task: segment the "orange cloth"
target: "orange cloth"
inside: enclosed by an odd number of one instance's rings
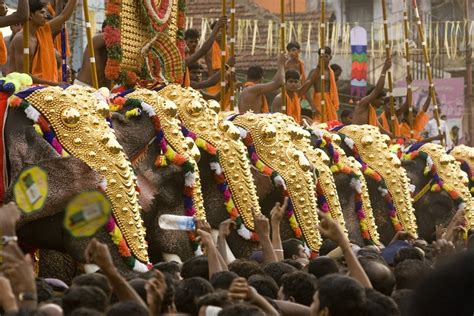
[[[303,84],[306,80],[306,77],[304,63],[302,60],[298,60],[299,64],[300,79]]]
[[[369,103],[368,110],[368,119],[367,124],[370,125],[378,127],[378,121],[377,114],[375,108],[371,105]]]
[[[183,80],[183,86],[187,88],[190,87],[190,76],[189,69],[186,65],[185,74]]]
[[[8,59],[7,48],[2,34],[0,31],[0,64],[3,65],[7,63]]]
[[[338,91],[336,83],[335,76],[333,70],[329,67],[329,77],[330,83],[329,92],[325,92],[326,117],[322,118],[319,114],[314,119],[324,122],[336,120],[338,119],[337,115],[337,111],[339,108],[339,100]],[[321,114],[321,92],[314,92],[313,97],[313,103],[318,111]]]
[[[212,55],[212,69],[215,70],[220,70],[221,68],[221,49],[219,43],[216,42],[218,41],[214,41],[212,48],[211,57]],[[219,93],[221,88],[221,84],[219,81],[217,84],[207,89],[207,93],[211,95],[215,95]],[[227,46],[226,48],[226,61],[228,60],[229,56],[229,51]]]
[[[61,54],[62,50],[62,43],[61,34],[58,34],[54,39],[54,45],[57,51]],[[69,44],[68,35],[67,29],[65,33],[66,47],[66,57],[70,57],[71,55]],[[50,14],[54,17],[56,16],[56,14],[55,10],[51,4],[52,3],[48,3],[47,5],[47,9]],[[64,27],[66,27],[65,24]]]
[[[263,93],[261,97],[262,99],[261,112],[259,113],[267,113],[271,112],[269,110],[268,102],[266,97]],[[248,81],[244,83],[244,88],[245,88],[257,85],[256,84],[256,83],[249,81]]]
[[[55,51],[50,27],[47,22],[45,25],[41,27],[36,31],[37,45],[36,51],[34,53],[32,63],[31,70],[31,74],[45,80],[54,81],[58,82],[58,71],[56,61]]]
[[[286,114],[289,116],[293,117],[295,121],[299,124],[301,123],[301,106],[299,97],[296,93],[292,93],[291,97],[287,92],[286,94]]]
[[[397,118],[395,116],[395,120],[393,124],[394,125],[394,129],[393,133],[390,129],[390,126],[384,111],[381,115],[380,118],[382,121],[382,125],[385,130],[391,132],[397,137],[401,137],[400,124]]]
[[[429,117],[426,112],[422,111],[420,111],[417,115],[413,123],[414,139],[419,140],[423,139],[422,138],[421,133],[424,129],[429,120]],[[400,125],[400,130],[402,137],[409,138],[410,140],[411,136],[410,127],[408,123],[404,122]]]

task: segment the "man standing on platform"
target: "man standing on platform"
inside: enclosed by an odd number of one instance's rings
[[[300,84],[300,73],[295,70],[287,70],[285,74],[285,78],[286,98],[286,110],[282,109],[282,95],[281,93],[276,96],[272,104],[273,112],[280,112],[288,115],[289,116],[293,117],[295,121],[299,124],[301,124],[301,109],[299,88]]]
[[[61,13],[48,22],[46,20],[46,5],[40,0],[31,0],[29,4],[30,11],[29,36],[30,63],[31,75],[34,83],[50,85],[60,85],[59,76],[53,39],[56,35],[60,33],[62,26],[70,17],[76,8],[77,0],[69,0]],[[12,45],[12,51],[13,53],[11,62],[13,71],[21,72],[23,68],[23,30],[14,38]]]

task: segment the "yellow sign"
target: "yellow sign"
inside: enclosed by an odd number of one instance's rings
[[[111,209],[111,205],[105,196],[101,193],[97,191],[92,191],[90,192],[85,192],[78,195],[69,203],[66,209],[66,213],[64,219],[64,227],[75,237],[86,237],[94,235],[103,225],[105,225],[110,215]]]
[[[39,167],[35,166],[22,171],[14,186],[14,192],[15,202],[22,211],[26,213],[30,213],[42,209],[45,203],[48,193],[48,177],[45,171]]]

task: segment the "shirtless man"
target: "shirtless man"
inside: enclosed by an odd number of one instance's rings
[[[107,60],[107,52],[105,43],[102,31],[93,36],[93,42],[95,59],[97,75],[99,87],[104,87],[111,88],[111,81],[105,77],[105,68]],[[81,68],[74,82],[76,84],[89,86],[93,86],[92,80],[92,76],[90,64],[90,57],[88,44],[84,50]]]
[[[300,74],[297,70],[291,69],[286,71],[285,76],[286,107],[286,111],[283,111],[282,106],[282,93],[278,94],[274,99],[272,105],[272,110],[274,113],[279,112],[286,114],[294,118],[295,122],[299,124],[301,123],[301,107],[299,90],[300,86]]]
[[[199,59],[208,54],[217,38],[220,33],[220,31],[227,22],[227,17],[223,16],[217,21],[208,39],[204,42],[202,46],[198,49],[197,48],[199,37],[199,32],[193,29],[190,29],[185,32],[185,39],[187,48],[186,57],[185,61],[187,66],[196,63]]]
[[[18,0],[17,11],[9,15],[7,15],[8,8],[5,4],[5,0],[0,0],[0,27],[4,27],[25,22],[28,18],[29,12],[28,0]]]
[[[285,64],[285,71],[291,70],[295,70],[299,72],[302,83],[306,80],[306,76],[305,72],[304,63],[299,57],[301,51],[299,42],[289,42],[286,47],[288,56],[289,57]]]
[[[374,89],[368,91],[367,96],[361,99],[356,105],[353,114],[352,124],[361,125],[365,124],[369,124],[375,126],[379,126],[378,120],[376,114],[376,109],[385,104],[385,100],[386,94],[384,91],[386,73],[391,66],[391,58],[386,59],[383,67],[382,72],[376,85]]]
[[[265,94],[269,93],[278,89],[284,84],[285,64],[286,58],[284,54],[280,54],[278,61],[278,69],[272,80],[267,83],[262,83],[263,75],[264,73],[262,68],[258,66],[250,67],[247,72],[247,81],[244,85],[244,88],[239,97],[238,104],[239,112],[244,113],[251,110],[255,113],[264,113],[269,112],[268,105]]]
[[[40,0],[30,0],[29,6],[30,10],[29,36],[30,64],[31,75],[34,83],[50,85],[59,85],[58,71],[56,66],[55,53],[53,39],[56,35],[60,33],[62,26],[70,17],[76,8],[77,0],[69,0],[63,11],[49,22],[46,21],[46,5]],[[23,72],[23,31],[20,31],[13,40],[12,47],[12,56],[11,63],[13,71]]]

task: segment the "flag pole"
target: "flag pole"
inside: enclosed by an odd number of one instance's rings
[[[394,127],[396,117],[395,110],[394,100],[393,95],[393,86],[392,73],[391,69],[388,68],[387,75],[389,90],[388,94],[389,98],[390,108],[390,119],[386,118],[390,126],[390,130],[393,134],[395,131],[395,125]],[[386,58],[391,58],[391,46],[389,41],[388,28],[388,23],[387,10],[386,1],[382,0],[383,21],[384,33],[384,40],[385,44]]]
[[[221,110],[225,111],[226,105],[225,95],[226,87],[226,80],[225,80],[227,56],[226,55],[227,38],[226,34],[227,30],[226,22],[222,28],[221,39],[221,60],[220,79],[221,83],[220,98]],[[226,0],[221,0],[221,16],[226,16],[227,13]]]
[[[410,56],[409,35],[409,24],[408,7],[407,0],[404,0],[404,28],[405,46],[405,50],[406,68],[408,81],[407,82],[407,99],[406,101],[408,105],[409,113],[408,118],[410,129],[410,138],[414,140],[414,131],[413,126],[414,122],[413,113],[413,100],[412,83],[411,60]]]
[[[286,35],[285,28],[286,30],[285,11],[285,0],[281,0],[280,3],[280,54],[284,54],[286,47],[285,38],[286,40]],[[282,86],[281,89],[282,111],[283,113],[287,113],[287,106],[285,81]]]
[[[92,80],[92,84],[95,89],[98,89],[99,87],[98,81],[96,64],[95,59],[93,42],[92,37],[92,33],[89,14],[88,5],[88,0],[83,0],[83,7],[84,17],[86,25],[86,33],[88,45],[90,59],[90,63]]]
[[[231,35],[230,42],[230,57],[234,57],[235,55],[235,44],[236,40],[235,35],[235,15],[236,11],[235,6],[235,0],[231,0],[230,17],[230,37]],[[230,109],[228,110],[233,110],[235,106],[235,82],[232,77],[230,81]],[[235,71],[235,66],[232,66],[231,71],[233,74]]]
[[[321,5],[321,10],[320,33],[320,54],[319,58],[320,76],[320,82],[321,104],[321,111],[320,115],[322,124],[326,121],[327,117],[326,112],[327,112],[325,98],[326,89],[325,70],[326,64],[325,66],[324,57],[326,53],[325,49],[326,45],[325,41],[326,37],[326,25],[325,20],[326,2],[325,0],[321,0],[320,7]]]

